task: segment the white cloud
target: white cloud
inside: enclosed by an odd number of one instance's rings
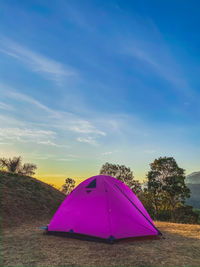
[[[12,143],[4,142],[0,142],[0,145],[12,145]]]
[[[106,151],[108,152],[103,152],[102,155],[105,156],[110,155],[114,153],[113,151]]]
[[[14,110],[14,108],[10,105],[6,104],[2,102],[0,102],[0,109],[10,111],[10,110]]]
[[[2,114],[4,115],[0,115],[0,126],[4,125],[4,128],[9,127],[17,127],[17,128],[21,127],[25,127],[25,123],[20,120],[14,118],[10,116],[9,116]]]
[[[47,141],[39,141],[36,143],[49,146],[60,147],[65,147],[69,148],[69,146],[65,145],[57,144],[49,140],[45,140]]]
[[[38,142],[47,138],[55,138],[56,133],[52,131],[44,130],[29,129],[13,128],[0,128],[0,137],[4,139],[5,140],[11,140],[26,141],[34,141]]]
[[[6,85],[2,84],[0,84],[0,91],[2,91],[2,95],[5,97],[13,99],[17,101],[22,101],[22,102],[30,104],[34,106],[34,112],[36,112],[35,106],[40,112],[40,110],[45,112],[48,116],[48,119],[46,115],[45,117],[45,121],[43,121],[43,125],[46,126],[50,124],[54,129],[58,129],[66,131],[70,131],[76,133],[83,134],[91,134],[95,135],[106,136],[106,132],[99,129],[93,123],[74,114],[73,113],[56,110],[50,108],[34,98],[25,94],[15,91],[11,88]],[[29,109],[31,108],[29,105]]]
[[[34,153],[30,153],[25,156],[28,156],[36,160],[45,160],[66,161],[73,161],[77,160],[78,156],[71,154],[63,155],[63,157],[59,156],[61,155],[51,154],[46,154],[42,152],[40,154],[33,152]]]
[[[155,150],[151,149],[153,150],[145,150],[144,153],[149,154],[153,154],[157,151]]]
[[[49,153],[47,154],[42,151],[41,153],[35,152],[24,153],[24,156],[28,157],[32,159],[39,160],[45,160],[52,159],[56,156],[55,155],[54,153],[53,155]]]
[[[79,137],[78,136],[77,141],[83,143],[87,143],[91,145],[97,145],[96,140],[92,137]]]
[[[136,60],[143,64],[143,66],[139,68],[141,72],[152,73],[163,79],[173,86],[173,88],[176,92],[183,93],[187,96],[193,97],[194,91],[190,86],[188,82],[185,74],[182,68],[169,48],[155,24],[151,21],[146,22],[145,24],[145,20],[142,24],[138,22],[135,23],[136,29],[140,29],[133,38],[127,37],[120,41],[120,46],[118,50],[121,54],[129,56],[133,61],[133,65]],[[142,32],[142,38],[140,37]],[[148,34],[151,32],[151,35]],[[135,65],[138,67],[138,64]]]
[[[32,129],[22,128],[18,128],[15,127],[11,128],[0,128],[0,141],[2,141],[0,144],[12,144],[4,141],[11,140],[21,142],[30,142],[35,143],[41,145],[56,147],[61,148],[69,148],[70,146],[63,144],[58,144],[50,140],[51,139],[55,139],[57,134],[53,131],[45,130]]]
[[[71,158],[60,158],[56,159],[56,161],[75,161],[77,159]]]
[[[88,121],[84,120],[78,120],[76,121],[72,121],[70,126],[69,124],[68,128],[71,130],[71,131],[79,133],[87,133],[85,134],[91,133],[100,135],[105,136],[106,136],[106,133],[97,129]]]
[[[0,41],[0,52],[1,52],[22,62],[26,65],[33,71],[41,74],[50,79],[55,81],[60,84],[64,78],[71,76],[76,74],[76,73],[72,68],[61,63],[57,61],[40,54],[21,45],[6,38],[1,38]]]
[[[10,98],[17,100],[24,101],[28,103],[32,104],[45,111],[51,113],[53,113],[53,111],[46,106],[41,103],[33,98],[27,95],[14,91],[9,90],[7,91],[6,91],[5,95]]]
[[[171,83],[176,86],[180,83],[184,83],[185,86],[185,82],[184,80],[178,79],[177,67],[173,61],[171,60],[170,56],[166,56],[167,52],[162,51],[165,56],[165,57],[162,56],[161,58],[154,55],[153,55],[151,50],[147,47],[141,45],[140,43],[138,44],[134,40],[133,44],[124,48],[123,52],[130,56],[135,58],[145,63],[146,65],[151,67],[153,71]]]
[[[69,1],[65,2],[63,10],[64,10],[64,16],[72,23],[73,23],[79,27],[85,30],[89,31],[93,31],[94,29],[94,23],[90,23],[88,20],[88,16],[89,14],[84,13],[83,9],[79,9],[73,2],[73,5],[69,3]]]

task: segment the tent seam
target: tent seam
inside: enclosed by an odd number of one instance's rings
[[[118,186],[118,185],[115,184],[115,185],[118,189],[129,201],[129,203],[130,201],[132,205],[137,208],[137,209],[143,216],[153,227],[158,233],[158,234],[162,234],[151,222],[143,213],[137,206],[137,205],[132,202],[129,198]],[[153,231],[151,229],[148,230]]]
[[[105,185],[105,179],[104,182],[105,196],[106,194],[105,198],[106,197],[107,210],[108,216],[108,223],[110,234],[111,236],[112,234],[112,230],[110,217],[111,215],[109,211],[110,209],[108,198],[108,194],[106,193],[108,193],[107,189]]]

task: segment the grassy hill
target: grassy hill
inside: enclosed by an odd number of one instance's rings
[[[27,176],[23,176],[18,174],[13,174],[0,171],[2,199],[1,204],[2,208],[1,209],[2,221],[3,227],[14,226],[20,225],[22,223],[36,221],[42,218],[50,218],[55,212],[59,206],[65,198],[65,195],[58,190],[49,185],[38,180]]]

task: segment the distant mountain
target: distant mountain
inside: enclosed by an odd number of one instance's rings
[[[193,206],[195,208],[199,208],[200,210],[200,184],[187,184],[188,188],[189,188],[191,193],[189,194],[191,195],[189,199],[187,199],[186,203],[189,205]]]
[[[194,172],[187,176],[185,181],[191,192],[191,197],[186,201],[188,205],[192,205],[193,207],[198,208],[200,209],[200,171],[196,172]]]
[[[196,172],[194,172],[186,176],[186,178],[185,182],[188,184],[200,184],[200,171]]]

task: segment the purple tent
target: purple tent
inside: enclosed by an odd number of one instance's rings
[[[112,177],[104,175],[99,175],[87,179],[80,184],[68,195],[55,214],[48,227],[48,233],[72,233],[106,239],[111,241],[117,239],[146,236],[155,236],[161,234],[154,224],[152,220],[140,201],[132,191],[130,188],[120,181]]]

